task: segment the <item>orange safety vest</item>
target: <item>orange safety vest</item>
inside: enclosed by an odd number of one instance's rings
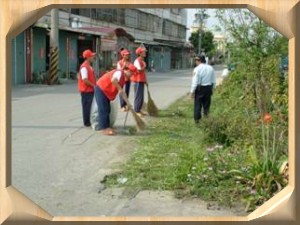
[[[82,79],[81,72],[80,72],[83,67],[85,67],[87,69],[88,75],[88,79],[91,83],[96,84],[96,80],[93,69],[90,64],[86,61],[80,66],[80,68],[78,82],[78,88],[79,92],[83,92],[87,93],[94,92],[94,87],[92,87],[88,85],[86,85]]]
[[[121,77],[119,82],[118,82],[122,88],[124,88],[123,87],[125,83],[125,75],[123,70],[117,70],[117,69],[106,73],[97,81],[97,85],[104,93],[110,101],[114,100],[118,93],[118,89],[117,88],[111,81],[112,78],[114,73],[117,71],[121,71]]]
[[[124,61],[122,60],[124,59],[121,60],[118,62],[120,65],[122,69],[123,69],[123,68],[125,65]],[[125,82],[129,82],[131,80],[129,78],[125,76]],[[130,63],[129,61],[128,63]]]
[[[145,82],[147,81],[146,76],[145,69],[141,71],[138,71],[134,74],[131,76],[131,81],[136,82]],[[146,63],[142,60],[139,58],[135,59],[139,61],[141,67],[144,68],[142,67],[146,66]]]

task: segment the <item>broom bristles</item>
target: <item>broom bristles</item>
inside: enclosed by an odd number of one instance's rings
[[[158,116],[158,109],[153,100],[151,97],[149,90],[148,91],[148,98],[147,107],[147,111],[150,116]]]
[[[143,111],[147,111],[147,105],[145,101],[144,101],[142,105],[142,109]]]
[[[138,131],[139,130],[144,130],[146,127],[146,125],[142,119],[135,113],[133,109],[130,109],[131,112],[136,123]]]
[[[130,107],[129,109],[132,114],[137,126],[137,129],[140,131],[145,129],[146,127],[146,125],[142,119],[138,116],[134,110]],[[127,97],[128,96],[122,96],[122,97],[127,104],[127,105],[131,105]]]

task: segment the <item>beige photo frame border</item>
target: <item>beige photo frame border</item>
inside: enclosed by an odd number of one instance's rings
[[[299,178],[296,178],[296,171],[300,171],[299,164],[294,163],[300,159],[300,75],[300,0],[176,0],[169,1],[153,0],[141,0],[137,1],[127,0],[111,0],[109,5],[103,0],[0,0],[0,43],[1,47],[0,54],[0,224],[14,224],[18,222],[22,224],[47,224],[53,221],[60,224],[64,221],[158,221],[216,221],[212,224],[223,222],[234,224],[246,221],[251,224],[273,224],[278,222],[286,224],[295,224],[300,221],[299,210],[300,197],[299,190]],[[118,7],[153,8],[157,7],[174,8],[247,8],[289,39],[289,141],[289,185],[279,193],[246,217],[129,217],[56,217],[49,214],[17,190],[11,184],[11,63],[10,40],[19,33],[41,17],[52,8],[73,7],[84,7],[82,8],[99,7]]]

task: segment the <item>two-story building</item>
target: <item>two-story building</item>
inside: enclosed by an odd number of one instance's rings
[[[113,63],[119,59],[119,52],[121,48],[128,48],[132,53],[132,61],[136,57],[135,53],[135,49],[141,45],[148,49],[146,61],[148,66],[148,71],[152,70],[164,72],[173,69],[187,68],[191,66],[190,61],[191,55],[190,46],[186,44],[187,9],[165,9],[159,8],[153,9],[148,8],[144,9],[110,8],[81,8],[79,9],[59,9],[59,77],[69,78],[75,75],[82,60],[81,55],[84,50],[89,48],[98,53],[95,68],[97,75],[102,71],[110,68]],[[46,74],[49,68],[49,63],[51,16],[50,12],[12,40],[13,59],[12,60],[12,84],[31,83],[33,75]]]

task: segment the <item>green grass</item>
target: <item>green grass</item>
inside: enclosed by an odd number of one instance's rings
[[[123,186],[135,189],[154,190],[170,190],[175,192],[178,198],[191,197],[197,197],[207,201],[217,201],[220,205],[231,206],[243,203],[247,211],[252,211],[270,198],[287,185],[287,177],[279,173],[279,169],[282,160],[286,160],[287,156],[284,152],[276,150],[276,158],[274,154],[275,149],[286,149],[287,136],[279,136],[286,133],[287,125],[275,117],[272,126],[281,127],[270,141],[272,148],[264,148],[262,137],[262,126],[258,122],[259,116],[254,108],[247,101],[241,100],[240,96],[243,92],[241,87],[227,81],[227,85],[219,86],[213,96],[210,117],[201,119],[199,127],[194,124],[193,113],[193,102],[188,96],[178,100],[166,110],[161,110],[158,118],[152,118],[147,128],[147,135],[137,137],[137,147],[126,164],[122,165],[121,172],[107,177],[104,183],[108,186]],[[126,183],[120,183],[119,178],[127,178]],[[264,169],[267,164],[269,169]],[[262,152],[269,152],[267,155]]]
[[[166,110],[160,112],[160,116],[153,119],[147,129],[149,134],[138,139],[138,147],[132,155],[129,161],[122,166],[122,172],[106,178],[106,185],[111,186],[123,186],[151,190],[173,190],[180,197],[196,196],[206,200],[216,200],[220,203],[225,203],[231,206],[233,202],[240,198],[244,191],[241,182],[235,178],[236,174],[231,170],[248,168],[241,168],[241,162],[245,156],[231,149],[223,148],[216,148],[213,152],[206,149],[215,147],[217,143],[213,143],[207,138],[201,125],[197,127],[194,123],[193,116],[193,101],[188,98],[183,98],[172,105]],[[125,177],[129,180],[124,184],[119,184],[117,180],[121,177]]]
[[[194,125],[191,117],[192,111],[190,101],[184,100],[178,104],[174,104],[167,110],[160,112],[160,117],[153,120],[148,128],[148,135],[138,139],[139,148],[133,154],[129,162],[125,165],[122,175],[129,179],[126,185],[137,186],[148,189],[153,189],[170,190],[175,189],[184,185],[187,175],[195,163],[204,159],[204,153],[202,143],[202,135],[201,130]],[[108,180],[108,183],[114,183],[116,180]]]

